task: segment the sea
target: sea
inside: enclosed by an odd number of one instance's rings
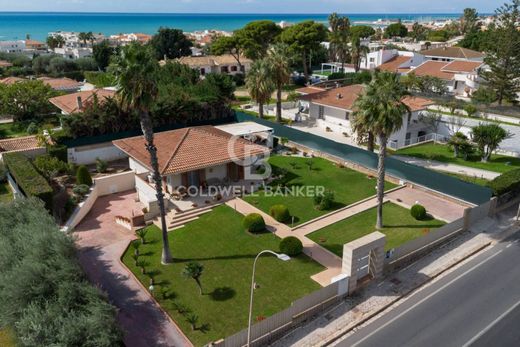
[[[0,12],[0,40],[15,40],[24,39],[28,36],[35,40],[45,40],[49,32],[58,31],[68,31],[101,33],[107,35],[123,33],[140,33],[153,34],[161,27],[168,27],[181,29],[186,32],[215,29],[216,30],[232,31],[242,27],[250,21],[265,19],[280,22],[294,23],[306,20],[313,20],[326,23],[328,14],[193,14],[109,13],[84,13]],[[399,19],[403,21],[428,21],[459,18],[461,14],[437,14],[433,13],[413,14],[344,14],[350,17],[352,23],[357,24],[373,23],[379,20],[386,21],[391,21]]]

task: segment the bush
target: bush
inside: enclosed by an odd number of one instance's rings
[[[0,183],[5,182],[7,179],[7,170],[3,162],[0,162]]]
[[[107,162],[99,158],[96,158],[96,169],[98,173],[105,173],[107,170],[108,166]]]
[[[55,177],[59,174],[67,173],[68,169],[68,165],[55,157],[48,155],[43,155],[36,157],[33,163],[37,170],[44,176],[48,179],[51,179]]]
[[[520,192],[520,169],[516,169],[502,174],[487,184],[492,189],[495,196],[498,196],[510,192]]]
[[[34,135],[38,133],[38,127],[36,123],[32,122],[31,122],[27,128],[26,132],[31,135]]]
[[[266,227],[265,222],[263,218],[260,214],[255,213],[251,213],[244,217],[242,225],[246,230],[252,233],[258,233],[264,231]]]
[[[69,162],[68,161],[67,147],[64,145],[58,145],[54,146],[48,147],[47,151],[49,155],[56,158],[65,163]]]
[[[87,167],[83,165],[78,167],[76,175],[76,183],[79,185],[86,185],[90,187],[93,184],[92,179]]]
[[[13,178],[26,196],[33,196],[39,198],[45,203],[45,207],[50,211],[52,211],[53,201],[53,190],[47,181],[36,169],[32,164],[27,157],[20,153],[9,153],[3,155],[4,162]]]
[[[416,204],[411,207],[411,212],[410,210],[412,217],[413,217],[417,220],[424,220],[426,217],[426,210],[424,206],[417,204]]]
[[[290,218],[290,214],[288,208],[284,205],[279,204],[281,205],[274,205],[271,207],[269,212],[272,217],[279,222],[283,223],[288,221]]]
[[[315,207],[319,210],[329,210],[331,209],[334,202],[334,192],[332,191],[328,190],[323,193],[324,194],[319,194],[315,195],[314,199],[314,203]]]
[[[301,241],[297,238],[293,236],[289,236],[281,240],[279,247],[280,248],[280,252],[285,254],[289,256],[296,256],[302,253],[303,249],[303,246]]]
[[[90,187],[86,185],[82,184],[83,185],[75,185],[72,191],[73,191],[74,194],[78,196],[83,197],[90,191]]]

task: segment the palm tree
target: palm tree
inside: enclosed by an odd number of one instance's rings
[[[273,81],[271,67],[270,63],[265,58],[256,61],[252,64],[251,68],[246,77],[246,86],[252,99],[259,104],[259,117],[264,118],[264,106],[270,99],[276,87]]]
[[[168,235],[165,214],[166,216],[163,190],[157,155],[157,149],[154,143],[154,136],[152,123],[149,111],[157,96],[158,92],[157,81],[159,65],[151,48],[137,43],[134,43],[125,47],[118,58],[116,68],[118,92],[122,102],[126,107],[137,111],[139,115],[142,130],[146,143],[146,149],[150,156],[150,162],[152,170],[152,176],[155,183],[156,195],[159,204],[162,232],[162,239],[163,245],[161,261],[163,264],[172,263],[172,258],[168,241]]]
[[[203,294],[202,287],[200,280],[200,278],[203,272],[204,268],[200,263],[196,262],[189,262],[185,267],[182,273],[184,277],[190,279],[188,278],[194,279],[196,283],[199,288],[199,292],[201,296]]]
[[[284,44],[281,43],[273,45],[267,60],[270,66],[271,73],[273,82],[276,87],[277,96],[276,109],[276,120],[278,123],[282,123],[282,90],[284,85],[290,82],[291,68],[290,69],[289,59],[288,46]]]
[[[370,49],[366,46],[361,44],[361,39],[356,34],[352,39],[351,48],[352,52],[351,53],[352,63],[354,66],[356,74],[358,71],[359,73],[361,62],[363,57],[366,57],[367,54],[369,50]]]
[[[377,137],[379,144],[378,164],[377,195],[378,203],[376,228],[380,230],[383,226],[383,206],[385,175],[385,163],[387,144],[390,135],[401,128],[403,124],[403,116],[410,113],[410,109],[402,100],[407,93],[404,87],[400,82],[399,75],[388,72],[383,72],[376,75],[360,97],[356,100],[355,107],[356,108],[355,117],[360,119],[356,121],[366,123],[366,128],[370,131]]]
[[[339,59],[342,65],[342,72],[344,72],[345,63],[348,53],[349,49],[350,31],[350,22],[348,17],[344,16],[341,17],[336,14],[338,13],[333,13],[328,17],[330,29],[329,39],[334,60]]]

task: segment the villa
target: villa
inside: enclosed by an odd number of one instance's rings
[[[69,93],[76,92],[80,90],[83,85],[83,83],[74,80],[69,78],[57,78],[45,77],[41,77],[37,79],[41,81],[46,85],[50,86],[53,90]]]
[[[205,74],[212,73],[234,75],[241,73],[245,74],[249,71],[252,63],[251,60],[244,57],[241,57],[240,61],[242,66],[240,67],[236,60],[231,54],[218,56],[213,55],[205,56],[200,56],[182,57],[176,60],[180,63],[187,65],[194,69],[198,70],[203,77]]]
[[[377,69],[383,71],[389,71],[395,73],[403,74],[407,72],[412,68],[417,66],[424,62],[425,58],[422,54],[416,52],[400,51],[395,49],[389,50],[382,49],[368,53],[367,56],[362,58],[361,65],[361,69],[372,70]]]
[[[483,62],[484,54],[476,51],[460,47],[448,47],[444,46],[446,47],[442,47],[421,51],[420,53],[428,60],[449,62],[454,61],[468,61]]]
[[[353,85],[332,89],[322,92],[312,93],[301,97],[300,101],[304,108],[308,108],[308,114],[309,120],[316,122],[317,126],[325,129],[330,132],[338,132],[350,137],[356,137],[357,135],[353,130],[351,124],[351,120],[354,115],[354,105],[357,99],[363,92],[365,87],[362,85]],[[394,148],[399,148],[413,143],[416,138],[422,137],[428,134],[429,130],[427,126],[421,122],[421,116],[428,106],[435,102],[425,98],[408,96],[402,100],[411,109],[411,115],[403,114],[403,127],[389,137],[390,146]]]
[[[17,77],[7,77],[3,79],[0,79],[0,83],[6,85],[11,85],[16,83],[25,81],[25,79]]]
[[[247,177],[246,166],[240,165],[241,161],[252,162],[256,159],[266,156],[269,152],[268,148],[251,142],[239,137],[234,137],[230,134],[213,126],[198,126],[156,133],[154,137],[163,187],[167,196],[173,204],[179,206],[179,202],[187,197],[189,188],[204,190],[213,187],[229,186],[238,182],[246,183]],[[158,212],[158,208],[149,154],[145,147],[145,140],[143,136],[115,140],[113,144],[129,157],[129,166],[135,173],[136,189],[139,200],[145,205],[149,212],[153,214]],[[208,199],[222,199],[222,196],[214,196]]]
[[[106,99],[115,97],[116,92],[112,90],[102,89],[93,89],[95,90],[83,91],[64,95],[56,97],[49,99],[49,102],[58,107],[63,115],[69,115],[74,113],[83,112],[87,106],[92,104],[97,97],[99,103],[103,103]]]

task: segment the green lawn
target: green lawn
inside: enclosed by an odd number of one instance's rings
[[[309,238],[341,257],[343,252],[343,245],[347,243],[376,231],[375,227],[376,219],[376,208],[372,208],[310,234]],[[410,214],[409,210],[392,203],[385,203],[383,209],[383,216],[384,228],[380,231],[387,236],[386,250],[391,249],[423,235],[428,231],[443,226],[444,222],[433,219],[422,221],[415,220]]]
[[[490,181],[484,178],[473,176],[467,176],[462,174],[452,173],[441,171],[437,171],[443,174],[458,178],[459,179],[464,181],[467,182],[483,186],[487,186],[487,185]]]
[[[299,196],[268,196],[260,191],[257,196],[247,196],[243,199],[265,212],[268,213],[271,206],[278,204],[283,204],[287,206],[295,221],[294,225],[303,223],[335,210],[376,194],[376,179],[356,171],[346,168],[341,168],[326,159],[318,158],[308,158],[284,156],[274,156],[269,159],[275,173],[281,169],[288,170],[283,181],[288,187],[311,186],[322,186],[334,192],[335,202],[331,210],[320,211],[315,208],[313,197]],[[397,185],[387,182],[384,188],[391,189]],[[308,161],[313,163],[312,170],[307,166]],[[274,181],[271,186],[275,187],[280,181]]]
[[[9,202],[13,199],[13,195],[8,183],[6,182],[2,182],[4,183],[0,183],[0,202]]]
[[[15,337],[13,331],[9,328],[1,328],[0,331],[0,346],[5,347],[14,347],[16,346],[16,342]]]
[[[415,157],[423,159],[432,160],[480,169],[503,173],[520,167],[520,158],[506,156],[493,154],[490,161],[486,163],[481,162],[479,155],[475,155],[470,158],[467,161],[462,158],[453,158],[453,152],[447,145],[428,143],[426,144],[401,149],[395,152],[395,154]]]
[[[268,249],[278,251],[279,239],[271,233],[253,235],[243,231],[241,225],[243,217],[228,206],[222,205],[183,228],[171,232],[169,239],[175,262],[167,266],[160,265],[161,243],[161,233],[157,227],[151,226],[146,237],[148,242],[140,248],[141,258],[148,262],[147,271],[155,274],[156,296],[164,309],[168,312],[194,344],[199,346],[233,334],[247,327],[247,320],[252,267],[254,258],[261,250]],[[260,287],[255,291],[254,318],[261,316],[267,317],[288,307],[294,301],[320,288],[320,286],[309,277],[325,269],[320,265],[303,255],[284,262],[270,255],[261,259],[257,265],[256,280]],[[192,331],[184,316],[175,311],[172,304],[174,300],[186,305],[199,317],[199,325],[208,324],[210,329],[205,332],[200,330]],[[180,274],[189,261],[197,261],[205,267],[201,279],[204,295],[200,296],[194,280],[185,278]],[[123,257],[123,261],[142,282],[148,288],[149,276],[141,274],[134,264],[132,246]],[[162,288],[167,288],[171,297],[164,299],[160,293]]]
[[[0,139],[3,138],[10,138],[23,136],[27,136],[28,134],[26,130],[28,125],[25,125],[13,123],[4,123],[0,124]]]

